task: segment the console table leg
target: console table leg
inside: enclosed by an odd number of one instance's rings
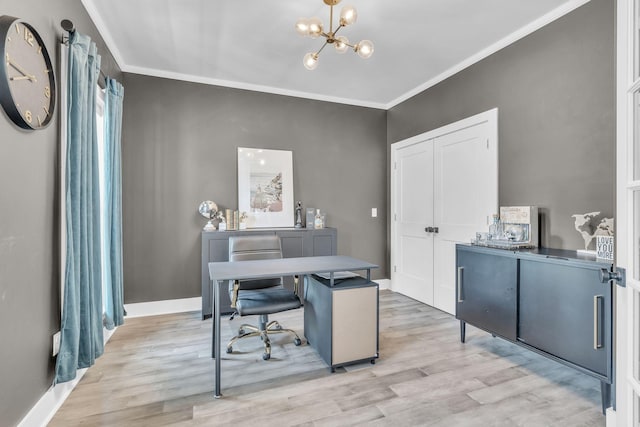
[[[466,324],[464,321],[460,320],[460,337],[461,343],[465,343],[465,329]]]

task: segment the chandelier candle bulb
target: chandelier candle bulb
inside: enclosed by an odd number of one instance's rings
[[[343,26],[349,25],[355,23],[357,19],[357,13],[356,9],[352,6],[346,6],[342,9],[340,17],[340,24]]]
[[[355,48],[355,50],[361,58],[368,59],[372,55],[374,50],[373,43],[369,40],[363,40],[357,44]]]
[[[318,55],[314,53],[307,53],[303,59],[303,63],[305,67],[309,70],[313,70],[317,67],[317,63]]]
[[[296,31],[301,35],[305,36],[309,34],[309,24],[307,19],[305,18],[300,18],[296,23]]]
[[[320,19],[316,17],[312,17],[308,22],[308,31],[309,35],[313,38],[317,38],[319,36],[323,34],[323,27],[322,23]]]
[[[349,43],[348,39],[344,36],[338,36],[336,39],[335,44],[335,48],[337,52],[341,54],[345,53],[348,49],[349,47]]]

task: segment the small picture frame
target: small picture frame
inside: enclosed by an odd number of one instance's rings
[[[614,237],[612,236],[596,236],[596,257],[599,259],[614,261],[614,248],[615,250]]]
[[[306,208],[306,228],[314,228],[315,215],[316,209],[314,208]]]

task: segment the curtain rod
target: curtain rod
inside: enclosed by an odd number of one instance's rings
[[[63,30],[64,30],[70,35],[74,33],[75,31],[75,27],[72,21],[68,19],[63,19],[60,24]],[[108,76],[101,70],[103,69],[99,69],[99,72],[102,77],[106,79]],[[63,35],[63,39],[62,42],[65,44],[69,43],[68,42],[68,37],[66,41]]]

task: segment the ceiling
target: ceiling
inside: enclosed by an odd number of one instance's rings
[[[303,68],[302,59],[307,52],[317,51],[322,45],[322,40],[297,35],[294,25],[298,18],[317,16],[328,27],[329,7],[319,0],[81,0],[113,54],[123,72],[142,74],[384,109],[388,109],[587,2],[589,0],[348,0],[336,6],[336,20],[342,5],[354,5],[358,12],[358,22],[339,31],[352,42],[370,38],[376,49],[371,59],[362,59],[352,51],[340,55],[329,46],[322,51],[317,68],[313,72]]]

